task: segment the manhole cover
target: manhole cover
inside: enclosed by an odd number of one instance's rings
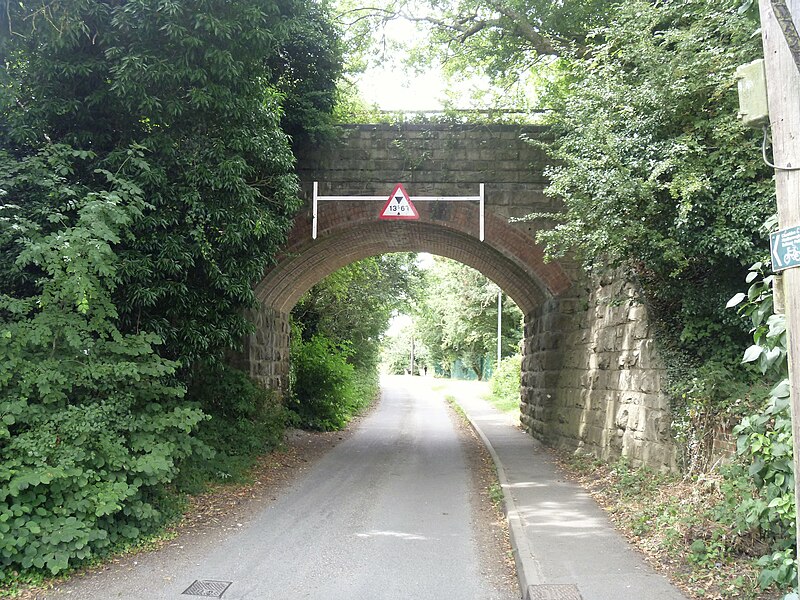
[[[205,580],[195,580],[183,593],[183,595],[189,595],[216,598],[221,598],[232,582],[227,581]]]
[[[533,585],[529,586],[528,591],[527,600],[583,600],[577,586],[571,584],[565,585]]]

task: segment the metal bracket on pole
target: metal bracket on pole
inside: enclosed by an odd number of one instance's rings
[[[480,241],[484,241],[485,237],[485,183],[479,183],[479,195],[475,196],[409,196],[410,201],[414,203],[419,202],[479,202],[479,237]],[[387,196],[320,196],[318,193],[318,182],[314,181],[313,186],[312,209],[312,239],[317,239],[318,206],[318,202],[337,201],[376,201],[387,202]]]

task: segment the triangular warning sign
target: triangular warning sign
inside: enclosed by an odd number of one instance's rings
[[[407,192],[402,184],[397,184],[387,201],[382,210],[379,217],[381,219],[403,219],[410,220],[419,219],[419,215]]]

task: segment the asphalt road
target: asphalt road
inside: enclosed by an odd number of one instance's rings
[[[452,600],[511,600],[516,597],[506,588],[496,587],[487,573],[498,568],[481,564],[487,553],[476,546],[475,517],[469,497],[474,493],[462,444],[443,400],[404,385],[402,377],[389,379],[378,407],[360,423],[354,434],[333,449],[273,501],[228,533],[207,536],[181,548],[170,548],[140,557],[133,563],[80,579],[46,595],[48,599],[114,600],[188,600],[198,595],[183,594],[196,580],[230,582],[222,600],[318,599],[323,600]]]

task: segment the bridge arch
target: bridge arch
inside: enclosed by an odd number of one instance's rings
[[[634,289],[620,276],[594,280],[576,278],[574,266],[544,262],[542,248],[536,244],[533,224],[511,223],[511,217],[560,211],[560,205],[545,195],[547,159],[531,140],[548,136],[543,128],[506,125],[425,124],[417,125],[344,125],[338,144],[300,150],[297,168],[307,207],[298,214],[284,251],[255,288],[260,305],[252,316],[257,330],[246,342],[240,366],[271,389],[284,390],[289,380],[289,313],[302,294],[335,270],[360,259],[388,252],[415,251],[444,256],[473,267],[498,284],[519,305],[525,316],[521,396],[523,425],[535,437],[554,445],[608,457],[627,456],[634,464],[648,464],[657,468],[672,468],[676,457],[669,435],[670,410],[661,386],[665,371],[655,349],[645,307],[636,301]],[[377,217],[383,205],[374,201],[325,202],[318,209],[318,239],[312,240],[311,187],[317,180],[322,195],[388,197],[396,183],[403,183],[411,196],[475,196],[480,182],[485,184],[485,241],[479,241],[479,209],[475,203],[415,202],[420,217],[419,221],[383,221]]]
[[[336,270],[358,260],[383,253],[404,251],[425,252],[454,259],[476,269],[499,285],[517,304],[525,314],[530,313],[548,299],[562,294],[572,285],[568,276],[558,263],[544,263],[542,249],[527,235],[490,212],[485,218],[485,241],[478,241],[479,211],[477,206],[464,203],[418,203],[417,209],[420,214],[419,221],[380,221],[377,216],[381,206],[375,202],[350,201],[327,205],[320,209],[320,226],[317,240],[311,239],[311,216],[308,212],[297,219],[284,254],[256,288],[256,295],[266,308],[287,313],[308,289]]]
[[[526,314],[534,314],[543,304],[570,289],[571,283],[566,271],[556,263],[545,263],[531,225],[511,225],[509,217],[556,210],[560,207],[544,195],[546,156],[531,140],[548,135],[545,129],[533,126],[425,123],[421,124],[343,125],[337,143],[299,149],[297,170],[307,205],[297,216],[284,251],[255,289],[261,307],[254,316],[257,332],[246,345],[243,365],[252,375],[273,389],[284,389],[288,380],[289,312],[302,294],[330,273],[356,260],[388,252],[419,251],[448,257],[473,267],[498,284]],[[475,196],[482,182],[485,186],[485,241],[479,241],[479,204],[471,202],[416,202],[419,221],[380,221],[381,203],[373,201],[324,202],[319,204],[317,240],[312,239],[311,193],[313,182],[319,182],[319,194],[341,196],[389,196],[396,183],[403,183],[412,198],[422,196]]]

